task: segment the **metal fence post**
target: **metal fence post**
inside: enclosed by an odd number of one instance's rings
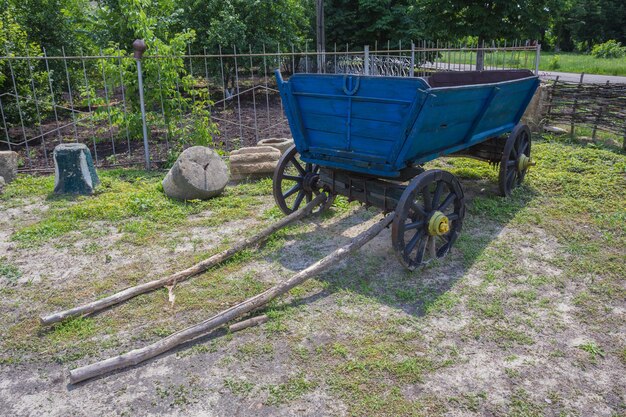
[[[414,77],[415,75],[414,71],[415,69],[415,45],[412,41],[411,43],[411,54],[410,73],[409,77]]]
[[[140,107],[142,119],[143,140],[144,146],[144,154],[146,166],[146,170],[150,170],[150,157],[148,139],[145,110],[143,86],[143,79],[141,61],[143,54],[147,48],[147,47],[143,39],[137,39],[132,44],[134,51],[135,49],[134,56],[137,67],[138,83],[140,103]]]
[[[541,48],[541,44],[539,43],[537,43],[536,48],[535,67],[535,75],[538,75],[539,73],[540,54]]]
[[[365,45],[364,48],[364,75],[370,75],[370,62],[369,45]]]

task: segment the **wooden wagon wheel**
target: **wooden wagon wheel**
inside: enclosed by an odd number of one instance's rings
[[[506,197],[510,196],[512,189],[520,185],[524,178],[529,167],[535,164],[531,159],[531,135],[530,130],[526,124],[518,124],[510,134],[505,145],[500,163],[499,182],[499,187],[501,195]]]
[[[309,202],[313,200],[313,195],[318,195],[323,192],[329,194],[326,202],[313,212],[318,213],[325,210],[331,206],[334,200],[334,195],[332,195],[318,185],[320,166],[315,164],[307,163],[303,163],[298,157],[298,153],[294,144],[281,157],[274,172],[273,181],[273,193],[276,203],[283,213],[287,215],[295,211],[302,205],[303,201]]]
[[[460,233],[465,212],[464,196],[460,183],[451,173],[440,170],[430,170],[424,172],[413,179],[404,191],[396,208],[396,213],[392,226],[392,245],[401,263],[411,270],[421,265],[446,255],[451,248]]]

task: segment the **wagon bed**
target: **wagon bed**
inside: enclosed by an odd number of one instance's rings
[[[277,70],[279,88],[296,146],[303,160],[334,168],[384,177],[398,177],[403,169],[432,160],[439,156],[458,152],[482,141],[511,131],[519,121],[539,83],[538,77],[528,70],[482,71],[436,73],[427,77],[411,78],[346,75],[294,74],[286,83]]]

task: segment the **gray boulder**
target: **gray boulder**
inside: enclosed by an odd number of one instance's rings
[[[55,167],[55,181],[54,194],[72,194],[89,195],[93,193],[94,189],[100,182],[95,170],[90,151],[85,144],[72,143],[70,144],[61,144],[55,147],[53,155]]]
[[[169,197],[181,200],[207,199],[221,194],[229,180],[228,168],[217,152],[207,147],[198,146],[194,146],[182,152],[164,179],[162,183],[164,191]]]
[[[269,146],[255,146],[242,148],[231,152],[230,157],[230,169],[233,180],[240,180],[246,178],[260,178],[272,176],[278,162],[281,156],[281,152],[276,148]]]
[[[258,146],[270,146],[275,148],[279,150],[281,154],[286,152],[286,150],[290,148],[294,143],[293,139],[289,138],[270,138],[266,139],[258,141]]]
[[[12,151],[0,151],[0,177],[3,177],[5,182],[8,183],[12,182],[17,176],[18,162],[18,156],[16,152]]]
[[[4,188],[6,184],[4,179],[1,175],[0,177],[0,194],[2,194],[4,190]]]

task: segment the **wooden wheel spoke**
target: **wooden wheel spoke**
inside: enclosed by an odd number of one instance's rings
[[[516,170],[512,170],[507,173],[506,182],[508,187],[511,188],[515,178],[517,174],[517,172]]]
[[[285,193],[283,194],[283,198],[286,199],[292,195],[297,191],[301,189],[301,184],[296,184]]]
[[[424,221],[416,221],[418,222],[409,223],[404,225],[405,231],[406,231],[420,228],[424,226]]]
[[[416,213],[422,217],[427,217],[427,214],[425,210],[418,204],[414,202],[411,206],[411,209]]]
[[[422,191],[423,198],[424,202],[424,207],[426,211],[426,212],[430,212],[432,209],[432,197],[429,190],[428,191],[428,187],[425,187]]]
[[[300,190],[294,202],[292,209],[294,211],[298,209],[305,195],[305,194],[304,190]]]
[[[435,258],[437,257],[436,248],[436,243],[435,236],[429,236],[427,243],[428,251],[429,249],[429,255],[432,257],[430,258]]]
[[[450,193],[439,207],[438,210],[443,212],[444,211],[448,208],[451,203],[455,200],[456,194],[452,193]]]
[[[460,218],[458,213],[453,213],[447,216],[449,221],[451,222],[459,219]]]
[[[428,239],[421,239],[420,244],[417,249],[417,252],[415,260],[416,264],[421,264],[423,260],[426,248],[426,246]]]
[[[436,186],[432,200],[432,205],[433,207],[437,207],[441,194],[443,190],[444,183],[443,181],[439,181]]]
[[[288,175],[284,174],[286,175],[283,175],[283,179],[285,179],[293,181],[302,182],[303,178],[299,176]]]
[[[424,235],[424,231],[420,230],[415,233],[415,234],[407,244],[405,247],[405,253],[408,257],[415,247],[417,243]]]
[[[310,192],[307,192],[306,195],[306,202],[308,203],[312,201],[312,194],[314,193]]]
[[[517,165],[517,161],[515,160],[509,160],[506,165],[507,165],[507,168],[509,168],[513,167]]]
[[[305,170],[299,162],[294,158],[291,161],[295,168],[300,172],[301,176],[303,176],[306,174]]]
[[[530,155],[527,155],[526,152],[528,149],[529,143],[527,142],[525,142],[520,152],[522,154],[526,154],[527,157],[528,156]]]

